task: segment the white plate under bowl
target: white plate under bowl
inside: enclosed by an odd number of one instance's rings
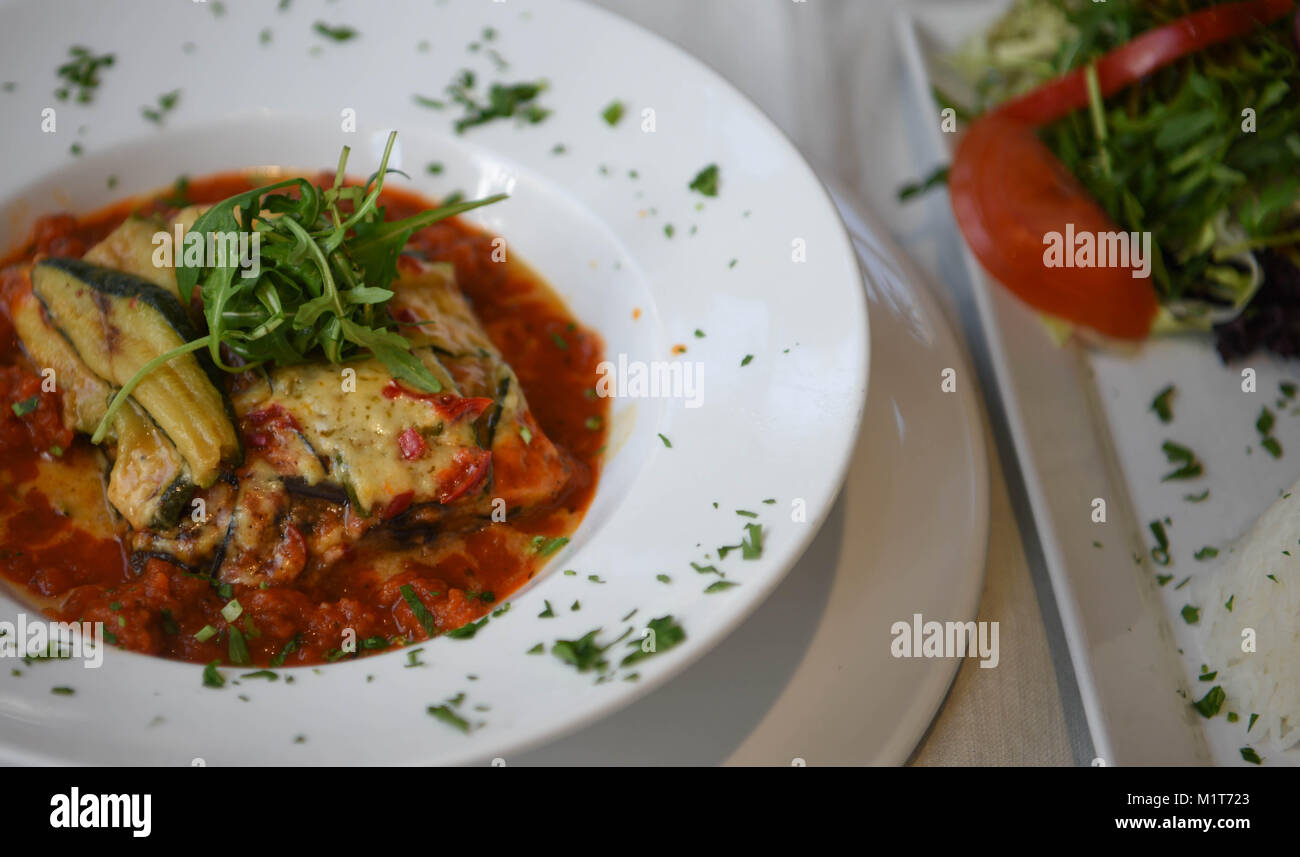
[[[942,704],[961,659],[893,658],[890,627],[917,614],[943,621],[974,620],[984,580],[989,520],[987,454],[975,385],[964,383],[949,394],[939,384],[944,369],[954,369],[960,379],[974,378],[968,359],[917,269],[887,237],[878,220],[837,192],[836,199],[859,252],[870,305],[874,378],[849,474],[834,508],[812,544],[771,597],[716,649],[642,701],[574,735],[504,760],[509,765],[585,764],[898,765],[909,757]]]
[[[294,672],[297,681],[202,687],[199,667],[112,650],[99,670],[56,661],[0,671],[0,755],[10,760],[140,764],[449,763],[506,753],[577,728],[645,694],[704,654],[761,603],[812,540],[846,472],[865,400],[868,358],[866,306],[852,248],[829,197],[796,151],[762,114],[717,76],[670,45],[604,12],[571,2],[389,2],[378,17],[370,4],[224,6],[157,1],[126,4],[13,2],[0,7],[0,79],[17,83],[0,101],[6,119],[0,155],[16,168],[0,176],[0,246],[20,241],[35,215],[52,210],[87,211],[121,196],[169,185],[176,176],[242,167],[331,168],[342,144],[352,145],[354,173],[372,170],[388,129],[401,132],[394,166],[411,174],[409,186],[429,194],[511,192],[511,199],[472,216],[543,273],[583,321],[603,333],[609,356],[671,361],[677,343],[704,367],[703,405],[690,409],[682,399],[616,399],[607,469],[587,520],[545,573],[472,640],[439,639],[423,645],[423,667],[407,668],[403,651]],[[455,136],[450,113],[417,106],[413,94],[435,96],[465,66],[482,80],[549,80],[542,103],[554,113],[539,125],[501,122]],[[637,665],[639,681],[602,681],[529,648],[602,628],[601,643],[669,613],[685,627],[686,642]],[[73,43],[117,54],[91,106],[57,102],[53,72]],[[737,509],[757,511],[766,541],[761,559],[717,558],[717,547],[738,544],[749,521]],[[462,693],[461,711],[476,727],[466,736],[425,713]],[[141,118],[139,107],[180,88],[180,104],[160,129]],[[720,194],[708,199],[687,189],[692,177],[709,162],[721,167]],[[359,37],[337,44],[312,32],[320,19],[357,28]],[[691,562],[712,562],[739,586],[705,595],[715,577],[694,571]],[[611,128],[599,114],[615,98],[628,105],[623,123]],[[501,72],[480,45],[487,27],[510,69]],[[57,132],[41,132],[41,110],[56,107]],[[0,618],[13,619],[24,606],[0,596]],[[355,110],[357,131],[340,130],[345,110]],[[556,618],[539,619],[544,599],[556,606]],[[654,110],[655,131],[643,131],[645,110]],[[431,160],[446,165],[438,177],[424,171]]]

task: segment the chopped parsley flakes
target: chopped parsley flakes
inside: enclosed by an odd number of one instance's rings
[[[1186,447],[1172,441],[1167,440],[1161,446],[1169,463],[1180,465],[1177,469],[1163,476],[1161,482],[1166,481],[1188,479],[1197,477],[1203,474],[1204,470],[1202,465],[1191,450]]]
[[[1150,552],[1152,559],[1160,565],[1167,566],[1170,562],[1170,556],[1168,551],[1169,545],[1168,539],[1161,521],[1157,520],[1150,523],[1149,527],[1157,543],[1156,547],[1152,548]]]
[[[1282,457],[1282,446],[1271,433],[1276,421],[1274,415],[1267,407],[1263,407],[1255,425],[1260,437],[1260,444],[1274,459]]]
[[[451,631],[447,632],[446,636],[453,639],[468,639],[473,638],[480,629],[488,623],[489,617],[486,616],[476,622],[471,622]]]
[[[116,55],[110,54],[95,56],[91,50],[82,46],[72,46],[69,50],[70,59],[55,71],[64,84],[55,90],[55,96],[62,102],[75,94],[75,102],[82,104],[91,104],[101,83],[100,71],[114,65]]]
[[[428,706],[427,713],[436,719],[455,728],[463,733],[469,734],[470,726],[469,722],[460,716],[447,704],[443,704],[436,706]]]
[[[205,687],[216,688],[220,688],[224,686],[226,682],[224,675],[217,669],[220,661],[214,660],[206,665],[202,674],[202,682]]]
[[[689,189],[694,190],[709,198],[718,196],[719,169],[717,164],[710,164],[698,172],[689,185]]]
[[[149,121],[159,125],[163,123],[165,116],[174,110],[179,101],[181,90],[177,89],[158,96],[156,107],[142,107],[141,112],[143,117]]]
[[[612,127],[617,125],[624,116],[625,110],[624,104],[618,100],[614,100],[602,111],[601,115],[605,122]]]
[[[468,129],[500,119],[514,118],[527,124],[537,124],[550,115],[550,111],[538,104],[537,100],[547,87],[546,81],[524,82],[512,84],[493,83],[489,89],[486,102],[480,102],[475,92],[475,76],[471,70],[463,70],[447,89],[452,101],[464,108],[465,114],[453,124],[456,133],[461,134]]]
[[[1209,719],[1217,715],[1226,699],[1226,695],[1221,686],[1215,685],[1203,698],[1193,703],[1193,707],[1205,718]]]
[[[587,672],[593,669],[602,669],[608,664],[603,655],[607,647],[600,647],[595,640],[601,629],[598,628],[588,632],[576,640],[557,640],[553,645],[551,651],[560,660],[575,667],[579,672]]]
[[[1170,423],[1173,417],[1171,402],[1176,390],[1173,385],[1169,385],[1160,391],[1152,401],[1150,409],[1155,412],[1161,423]]]
[[[634,651],[624,657],[620,663],[620,667],[626,667],[639,661],[670,649],[682,642],[686,636],[684,629],[675,620],[671,614],[651,620],[646,626],[647,633],[639,640],[635,639],[628,642],[627,647],[636,647]]]
[[[346,42],[355,38],[360,34],[354,29],[346,25],[331,26],[322,21],[317,21],[313,26],[313,31],[318,35],[336,42]]]
[[[535,554],[543,557],[547,557],[553,554],[568,543],[569,539],[565,537],[548,538],[544,536],[539,535],[532,538],[531,542],[531,546]]]
[[[403,584],[399,590],[404,600],[419,623],[429,637],[435,636],[437,630],[434,618],[410,584]]]

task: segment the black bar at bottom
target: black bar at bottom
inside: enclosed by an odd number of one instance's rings
[[[151,845],[188,846],[223,840],[233,847],[268,824],[295,843],[330,842],[341,828],[434,836],[445,851],[448,827],[464,830],[469,844],[476,836],[499,835],[506,816],[509,829],[585,838],[607,824],[622,837],[648,823],[655,837],[691,833],[699,824],[792,825],[826,832],[849,826],[864,838],[921,830],[929,837],[979,840],[981,832],[1057,830],[1066,842],[1106,835],[1214,833],[1230,837],[1265,832],[1289,839],[1295,834],[1294,769],[1217,769],[909,769],[851,768],[686,770],[601,768],[530,770],[460,769],[452,772],[421,769],[11,769],[5,828],[10,837],[33,834],[43,842],[111,840],[129,849]]]

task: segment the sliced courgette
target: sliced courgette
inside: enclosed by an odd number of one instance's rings
[[[206,570],[212,566],[214,555],[218,554],[226,535],[235,500],[236,480],[233,474],[226,473],[210,488],[195,494],[203,500],[202,514],[197,514],[200,510],[191,503],[184,506],[175,527],[163,530],[149,529],[136,529],[128,535],[127,544],[132,553],[174,558],[184,567]]]
[[[160,220],[149,220],[133,216],[124,221],[99,243],[84,254],[83,261],[131,274],[146,280],[164,289],[175,297],[179,294],[174,268],[155,264],[155,252],[154,235],[167,229]],[[171,242],[174,236],[169,233],[167,241]]]
[[[132,401],[114,415],[114,428],[117,435],[117,451],[107,490],[108,499],[136,529],[166,529],[174,526],[195,488],[186,464],[175,447],[150,418]]]
[[[176,298],[156,285],[138,277],[74,259],[48,257],[32,267],[33,290],[45,306],[55,327],[64,335],[90,370],[117,388],[125,384],[150,360],[197,338]],[[195,483],[202,487],[213,484],[224,464],[238,460],[238,440],[221,395],[193,353],[186,353],[155,368],[135,388],[132,395],[170,439],[185,460]]]
[[[66,339],[46,321],[40,302],[31,294],[25,293],[15,298],[12,307],[12,316],[15,329],[33,363],[42,369],[53,369],[55,387],[61,395],[64,423],[80,433],[91,434],[105,415],[114,388],[89,370]]]
[[[104,267],[136,275],[164,289],[179,299],[179,290],[175,273],[175,263],[184,246],[176,240],[178,224],[183,237],[206,207],[191,206],[178,211],[168,223],[159,218],[129,217],[97,244],[85,253],[82,260]],[[171,249],[170,257],[159,252],[164,249],[164,240]],[[163,240],[160,233],[167,237]]]
[[[135,528],[172,526],[194,488],[184,461],[172,443],[134,402],[129,402],[114,415],[109,435],[116,443],[116,456],[112,467],[107,494],[109,501]],[[66,339],[45,320],[39,300],[26,293],[13,302],[13,320],[19,336],[33,361],[41,367],[53,369],[56,389],[61,393],[65,422],[79,432],[91,434],[105,415],[115,389],[89,369]]]

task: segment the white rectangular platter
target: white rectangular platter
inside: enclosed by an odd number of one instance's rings
[[[1300,380],[1300,365],[1261,356],[1224,366],[1208,337],[1153,340],[1132,354],[1107,353],[1071,345],[1058,347],[1036,315],[989,278],[964,246],[967,270],[1066,633],[1099,765],[1244,764],[1240,750],[1251,744],[1247,711],[1230,723],[1231,698],[1213,720],[1200,717],[1190,703],[1210,689],[1199,675],[1217,668],[1204,653],[1207,626],[1222,604],[1210,603],[1213,579],[1232,559],[1231,546],[1300,475],[1300,409],[1280,393],[1280,382]],[[932,153],[948,159],[957,135],[943,132],[932,86],[957,94],[962,88],[942,58],[1005,11],[1007,0],[934,0],[902,6],[896,22],[912,85],[910,95],[931,132]],[[1160,448],[1167,439],[1191,448],[1204,464],[1205,476],[1191,481],[1161,481],[1172,470]],[[1284,451],[1277,459],[1261,448],[1255,422],[1265,406],[1277,416],[1273,433]],[[1166,520],[1170,561],[1166,567],[1152,562],[1150,521]],[[1154,395],[1174,384],[1173,421],[1163,425],[1150,408]],[[1264,755],[1267,764],[1300,764],[1300,749]],[[1185,606],[1200,607],[1200,621],[1190,625],[1181,615]],[[1255,370],[1255,393],[1242,390],[1244,369]],[[1106,522],[1093,520],[1096,499],[1106,500]],[[1198,560],[1193,555],[1207,545],[1220,549],[1217,557]],[[1198,504],[1183,499],[1208,489],[1209,497]]]

